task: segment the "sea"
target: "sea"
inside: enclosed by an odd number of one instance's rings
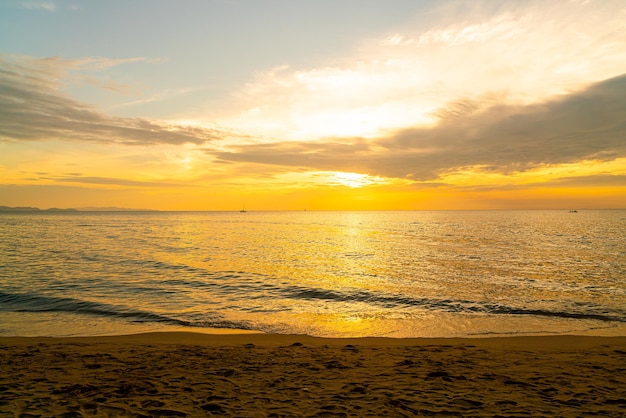
[[[583,335],[626,335],[626,210],[532,211],[234,212],[41,212],[0,214],[0,336],[97,336],[173,330],[206,331],[243,330],[328,337],[475,337],[572,334]]]

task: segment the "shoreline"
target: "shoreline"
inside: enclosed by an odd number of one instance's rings
[[[449,316],[426,322],[434,324],[414,329],[410,320],[405,329],[402,323],[394,323],[394,329],[385,329],[386,332],[371,333],[359,328],[347,330],[320,329],[309,332],[307,326],[281,330],[279,333],[312,335],[322,338],[381,338],[404,339],[439,338],[445,339],[460,338],[500,338],[542,336],[568,336],[576,335],[585,336],[626,337],[626,321],[608,324],[591,321],[574,321],[538,322],[535,317],[523,318],[486,318],[482,317],[473,322],[473,318],[464,317],[464,326],[456,330],[452,326],[453,317]],[[227,328],[172,325],[166,325],[155,323],[137,323],[108,320],[104,318],[82,315],[66,314],[42,315],[42,313],[2,312],[0,316],[1,329],[0,337],[52,337],[59,338],[112,336],[162,332],[179,332],[217,334],[237,334],[272,333],[272,331],[252,328]],[[379,324],[373,324],[376,331]],[[441,325],[441,330],[435,327]]]
[[[578,416],[586,414],[621,416],[626,415],[626,337],[576,336],[569,335],[462,338],[333,338],[255,333],[150,332],[140,334],[90,337],[0,337],[0,361],[3,371],[0,381],[0,414],[19,416],[25,414],[48,416],[205,416],[213,414],[235,416],[483,416],[506,415]]]
[[[454,337],[410,337],[404,338],[392,337],[321,337],[302,334],[279,334],[253,330],[218,328],[201,328],[195,329],[181,328],[170,330],[160,330],[118,334],[96,335],[62,336],[0,336],[0,345],[22,344],[71,343],[94,344],[112,343],[129,344],[171,344],[211,346],[229,346],[241,344],[255,344],[261,346],[271,346],[292,343],[307,343],[315,346],[324,345],[358,344],[365,346],[408,346],[476,344],[487,347],[514,347],[539,348],[558,347],[573,343],[580,348],[591,348],[604,340],[613,341],[618,344],[626,344],[626,336],[617,335],[559,334],[524,334],[518,335],[506,334]]]

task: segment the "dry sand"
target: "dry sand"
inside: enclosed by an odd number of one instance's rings
[[[286,416],[550,416],[576,417],[581,416],[626,416],[626,337],[530,337],[471,339],[324,339],[301,336],[253,335],[212,335],[188,333],[153,333],[130,336],[78,338],[0,338],[0,415],[11,417],[57,416],[66,417],[99,416],[169,417],[222,415],[247,417]]]

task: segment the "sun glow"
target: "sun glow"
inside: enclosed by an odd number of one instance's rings
[[[478,1],[397,2],[397,8],[383,7],[382,2],[359,8],[327,2],[307,2],[307,13],[287,0],[277,0],[280,11],[257,17],[263,7],[240,8],[239,2],[195,2],[184,10],[186,19],[172,19],[180,10],[171,3],[158,8],[85,4],[80,16],[70,14],[66,0],[52,14],[23,8],[18,1],[1,6],[0,25],[13,42],[10,51],[0,51],[0,86],[10,86],[0,97],[0,205],[54,207],[118,206],[167,210],[240,210],[244,200],[250,212],[265,210],[348,210],[626,208],[626,153],[624,111],[626,104],[626,49],[624,0],[590,0],[502,2]],[[112,17],[140,11],[150,14],[154,33],[137,33],[133,18],[109,24],[101,20],[103,10]],[[67,31],[55,30],[61,17],[69,26]],[[31,38],[41,40],[34,57]],[[90,39],[90,49],[75,39]],[[105,31],[94,38],[93,28]]]
[[[367,186],[388,183],[385,179],[381,177],[350,172],[328,172],[326,173],[321,173],[325,178],[325,183],[332,186],[344,186],[352,188],[361,188]]]

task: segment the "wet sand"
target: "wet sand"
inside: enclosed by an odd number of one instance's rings
[[[626,337],[577,337],[573,336],[464,339],[333,339],[265,334],[215,335],[182,333],[153,333],[128,336],[73,338],[0,338],[0,416],[19,417],[52,416],[75,417],[185,417],[220,415],[246,417],[310,416],[314,417],[357,416],[561,416],[566,417],[593,416],[626,417]]]

